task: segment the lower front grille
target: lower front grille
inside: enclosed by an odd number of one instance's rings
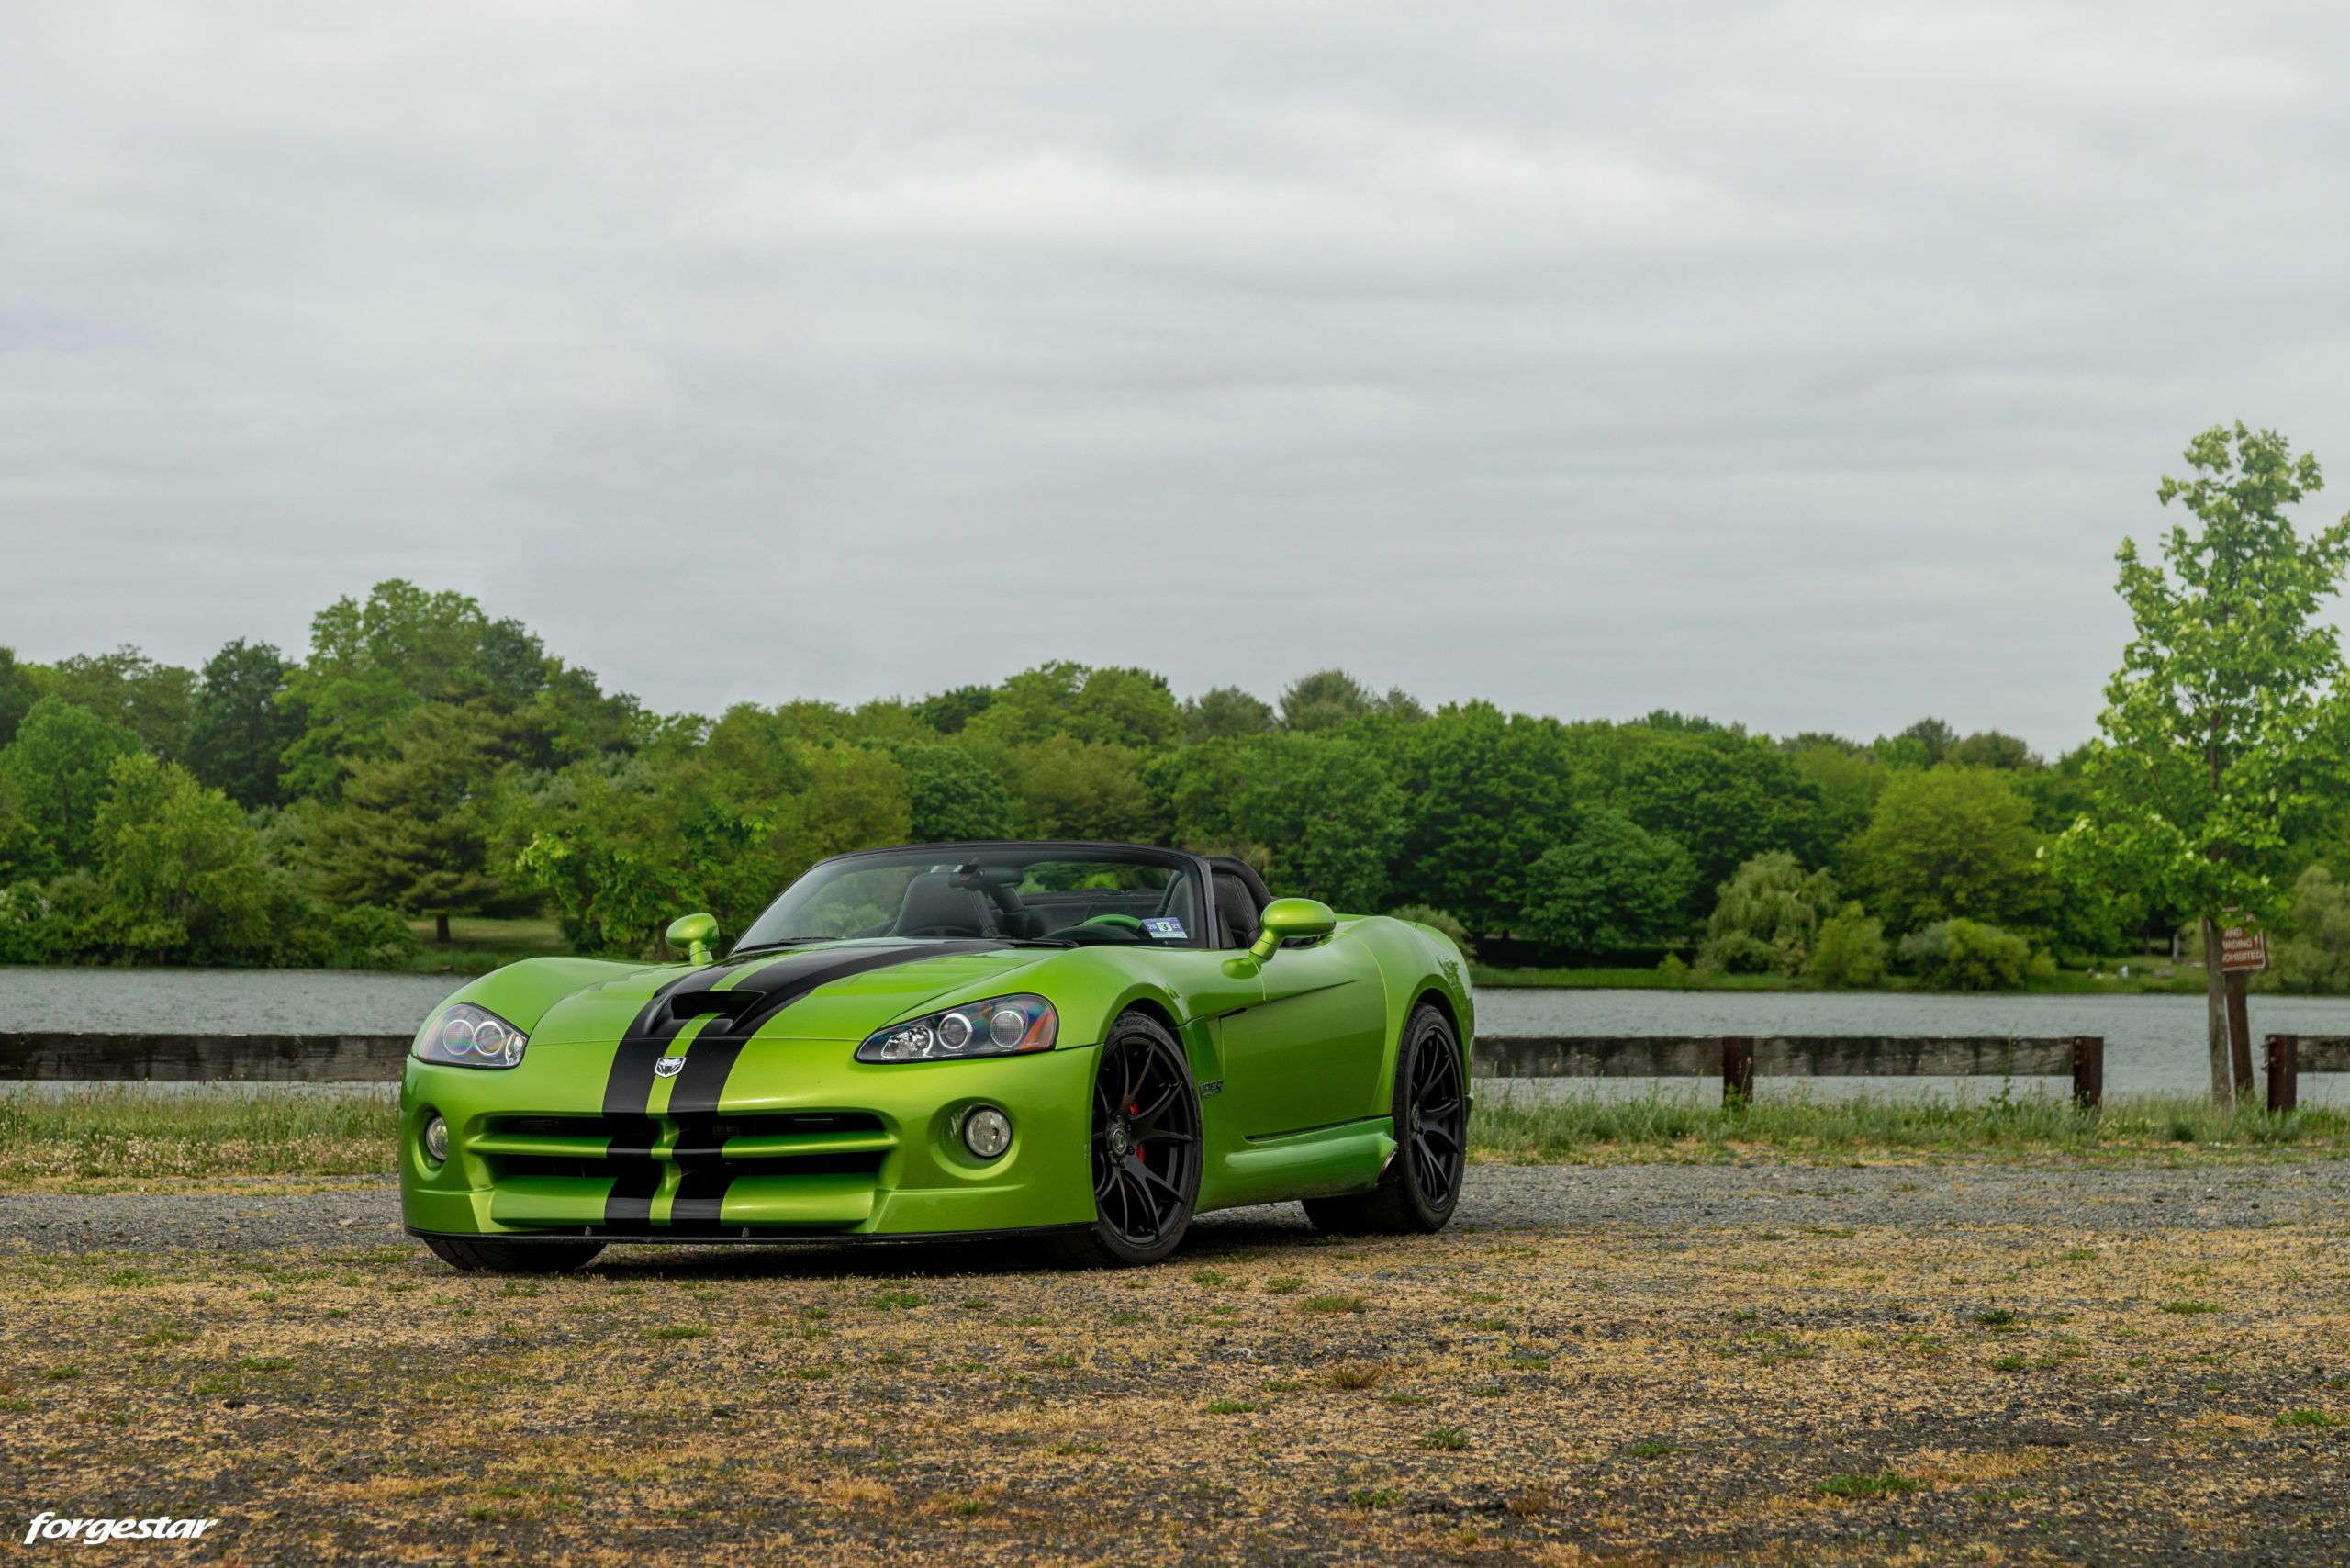
[[[697,1121],[697,1128],[717,1142],[746,1137],[787,1137],[828,1134],[880,1134],[884,1129],[878,1116],[864,1112],[823,1112],[725,1115]],[[634,1136],[645,1122],[643,1116],[509,1115],[491,1119],[489,1132],[518,1137],[601,1139]]]
[[[878,1173],[886,1155],[880,1151],[791,1156],[745,1160],[722,1159],[692,1169],[721,1171],[730,1178],[749,1175],[785,1177],[843,1175],[872,1176]],[[610,1178],[647,1170],[651,1162],[642,1159],[533,1155],[507,1155],[501,1159],[502,1173],[509,1176],[543,1176],[588,1179]]]

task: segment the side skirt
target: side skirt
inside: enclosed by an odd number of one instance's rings
[[[440,1238],[467,1241],[496,1241],[501,1243],[572,1243],[585,1239],[633,1244],[764,1246],[976,1242],[1040,1238],[1072,1230],[1091,1229],[1091,1222],[1011,1229],[876,1234],[814,1229],[783,1232],[740,1226],[691,1229],[589,1226],[554,1230],[441,1232],[403,1226],[405,1233],[419,1239]]]
[[[1196,1211],[1363,1192],[1374,1187],[1396,1148],[1391,1117],[1381,1116],[1309,1131],[1247,1141],[1212,1155],[1203,1175]]]

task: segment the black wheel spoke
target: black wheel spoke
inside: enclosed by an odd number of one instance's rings
[[[1198,1111],[1181,1057],[1155,1031],[1131,1027],[1114,1032],[1097,1071],[1091,1110],[1091,1139],[1097,1215],[1102,1226],[1134,1247],[1146,1249],[1164,1243],[1189,1218],[1189,1190],[1196,1182],[1201,1136]]]
[[[1456,1046],[1440,1025],[1425,1028],[1415,1041],[1410,1083],[1410,1126],[1398,1134],[1408,1140],[1408,1168],[1423,1199],[1440,1207],[1449,1204],[1460,1183],[1465,1166],[1466,1108]]]

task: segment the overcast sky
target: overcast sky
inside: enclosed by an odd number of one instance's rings
[[[2063,748],[2087,735],[2127,626],[2110,587],[2116,543],[2164,524],[2153,490],[2194,431],[2234,418],[2282,430],[2344,476],[2304,521],[2350,507],[2350,9],[2336,4],[1969,4],[1088,5],[116,5],[10,6],[0,65],[0,640],[38,659],[128,643],[191,665],[235,635],[302,650],[315,610],[387,576],[466,591],[657,708],[925,692],[1064,657],[1160,669],[1181,693],[1233,682],[1265,694],[1328,664],[1438,702],[1476,695],[1561,717],[1627,717],[1666,705],[1772,731],[1889,732],[1927,712]]]

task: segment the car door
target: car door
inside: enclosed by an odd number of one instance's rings
[[[1369,951],[1341,935],[1311,947],[1280,949],[1261,969],[1265,1000],[1221,1020],[1220,1039],[1227,1096],[1244,1136],[1256,1138],[1337,1125],[1381,1114],[1386,1108],[1372,1104],[1385,1053],[1386,1003],[1381,972]]]

